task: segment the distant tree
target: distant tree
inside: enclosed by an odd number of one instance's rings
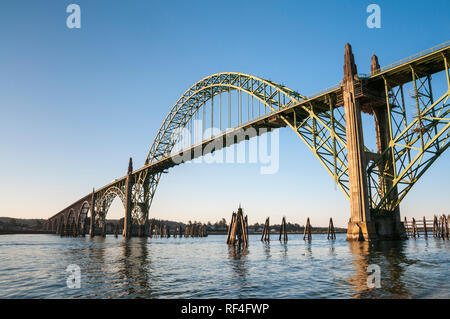
[[[43,229],[43,222],[41,220],[37,220],[36,223],[36,229],[39,229],[37,230]]]

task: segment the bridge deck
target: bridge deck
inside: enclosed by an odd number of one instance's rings
[[[389,81],[396,83],[398,86],[406,83],[412,81],[411,74],[411,65],[417,73],[421,76],[434,74],[442,71],[446,68],[443,59],[443,55],[450,58],[450,40],[440,45],[389,65],[380,69],[380,72],[373,75],[368,76],[369,83],[373,85],[380,85],[384,86],[384,82],[383,77],[389,78]]]

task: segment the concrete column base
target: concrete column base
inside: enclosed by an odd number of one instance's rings
[[[373,222],[349,222],[348,224],[347,237],[347,241],[366,241],[379,240],[378,236],[376,232],[375,226]]]
[[[373,221],[367,222],[348,222],[347,241],[362,241],[385,240],[397,240],[408,239],[406,235],[405,228],[402,222],[396,221],[395,218],[387,217],[376,217]]]

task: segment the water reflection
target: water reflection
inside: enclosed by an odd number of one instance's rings
[[[285,259],[285,262],[288,258],[288,244],[286,243],[281,242],[282,252],[282,256],[284,261]]]
[[[264,255],[267,261],[268,260],[272,257],[270,250],[270,242],[265,242],[261,243],[263,244],[263,249]]]
[[[335,240],[330,240],[330,245],[328,255],[334,257],[338,256],[337,255],[335,245]]]
[[[122,243],[122,259],[123,267],[120,268],[121,279],[125,280],[128,295],[133,295],[145,293],[150,293],[150,281],[148,268],[149,268],[150,261],[148,258],[148,252],[147,239],[145,238],[135,237],[137,238],[124,239]]]
[[[354,273],[348,280],[355,292],[353,296],[356,298],[384,298],[388,297],[401,298],[408,298],[410,295],[406,287],[403,277],[405,270],[405,265],[410,265],[416,262],[407,258],[404,252],[406,245],[404,241],[379,241],[374,243],[362,242],[349,242],[349,248],[353,259]],[[381,288],[369,288],[367,282],[368,276],[371,274],[367,272],[369,265],[376,265],[380,266],[381,272]]]
[[[248,253],[248,248],[244,248],[238,245],[228,245],[228,253],[230,261],[231,268],[233,272],[233,279],[237,279],[236,284],[240,287],[245,286],[246,280],[248,270],[246,266],[247,257]]]
[[[306,240],[305,243],[305,256],[309,258],[309,259],[313,259],[312,246],[312,241],[310,240]]]

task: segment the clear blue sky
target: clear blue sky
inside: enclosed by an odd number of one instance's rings
[[[382,66],[449,40],[448,1],[120,1],[29,1],[5,0],[0,2],[0,203],[0,216],[47,218],[85,194],[124,174],[130,155],[135,161],[135,168],[142,165],[158,128],[171,107],[188,87],[205,76],[218,72],[233,71],[251,74],[281,82],[306,96],[341,81],[345,43],[352,44],[359,73],[369,73],[371,55],[376,52]],[[182,165],[172,169],[162,178],[151,209],[151,216],[163,219],[213,221],[229,216],[241,201],[251,222],[263,222],[267,215],[277,224],[285,214],[288,221],[302,224],[309,215],[313,225],[325,225],[331,216],[337,225],[345,226],[349,216],[349,206],[347,200],[315,157],[289,128],[281,130],[280,169],[276,175],[260,175],[258,164],[224,165]],[[401,207],[402,216],[421,216],[449,212],[449,153],[442,156],[408,195]],[[81,6],[82,28],[78,30],[66,28],[66,8],[71,2]],[[366,6],[374,2],[381,6],[382,29],[369,29],[366,25]],[[116,199],[108,218],[120,218],[124,214]]]

